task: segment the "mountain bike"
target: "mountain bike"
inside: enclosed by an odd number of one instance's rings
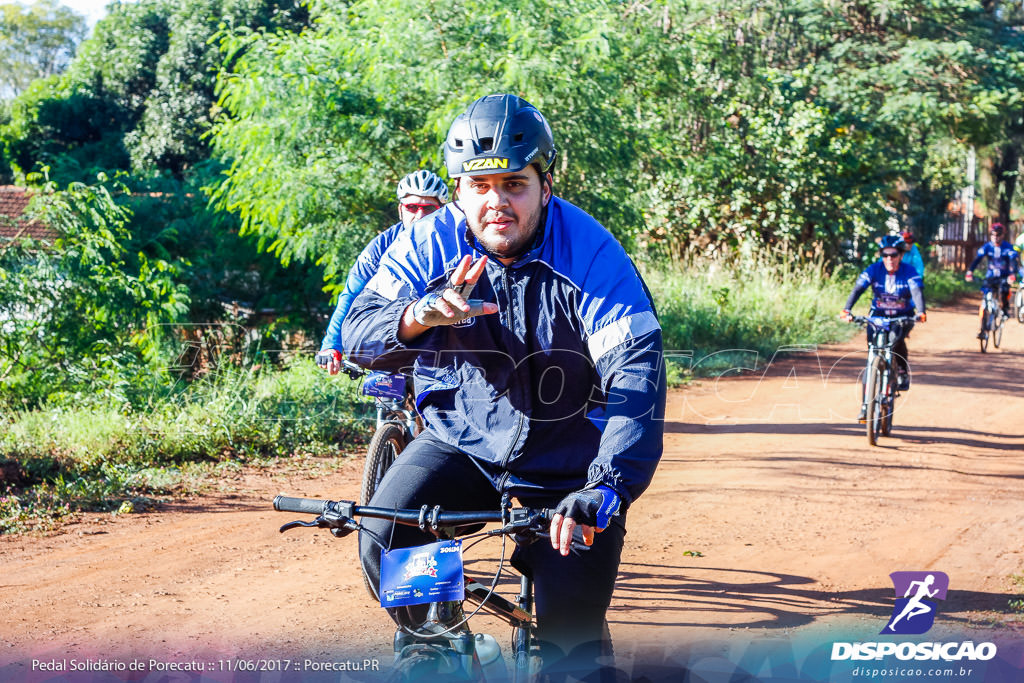
[[[356,530],[367,535],[384,550],[387,540],[377,538],[356,521],[356,516],[384,519],[430,531],[439,539],[452,541],[461,536],[463,540],[500,536],[503,540],[498,569],[488,587],[461,573],[461,543],[458,552],[458,571],[464,582],[464,598],[429,603],[425,619],[415,618],[412,610],[398,611],[400,626],[394,640],[393,680],[404,681],[442,677],[446,680],[508,680],[509,672],[496,639],[486,634],[473,634],[468,627],[468,620],[481,611],[504,619],[514,629],[511,644],[511,680],[520,683],[536,681],[541,666],[539,645],[536,640],[533,611],[533,583],[529,577],[520,574],[518,595],[512,601],[500,595],[495,590],[505,564],[505,539],[511,536],[517,544],[527,544],[544,535],[549,527],[552,514],[549,510],[512,506],[507,493],[499,510],[454,512],[424,505],[419,509],[393,509],[362,506],[350,501],[336,501],[276,496],[273,502],[275,510],[316,515],[312,521],[294,521],[281,526],[281,533],[299,527],[325,528],[340,538]],[[466,531],[487,523],[498,523],[499,527],[467,535]],[[462,600],[476,604],[476,609],[466,616]],[[582,541],[574,542],[574,547],[584,549]]]
[[[989,333],[991,333],[992,341],[995,348],[999,348],[1006,318],[1003,313],[998,299],[1003,280],[998,277],[986,278],[982,289],[983,293],[983,299],[981,319],[981,328],[978,336],[981,353],[986,353],[989,341]]]
[[[853,316],[851,321],[863,327],[868,327],[869,333],[868,353],[863,401],[866,408],[866,430],[869,444],[875,446],[879,436],[887,436],[891,434],[896,399],[899,395],[897,370],[893,356],[893,347],[915,321],[913,316],[888,317],[870,316]]]

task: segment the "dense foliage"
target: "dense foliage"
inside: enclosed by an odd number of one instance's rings
[[[184,287],[174,283],[169,263],[128,250],[127,212],[116,204],[105,187],[74,184],[59,192],[51,184],[33,199],[28,215],[58,232],[53,244],[28,240],[0,243],[0,395],[5,403],[20,399],[31,405],[47,399],[60,401],[77,392],[90,393],[101,386],[107,396],[123,402],[162,368],[151,366],[159,346],[160,322],[179,316],[188,304]]]
[[[19,3],[0,3],[0,98],[11,97],[23,91],[32,81],[60,73],[70,62],[80,41],[84,38],[86,30],[85,19],[55,0],[36,0],[30,6]]]
[[[220,103],[227,112],[214,129],[214,149],[232,167],[214,192],[220,207],[240,214],[244,228],[285,259],[321,260],[336,278],[371,230],[381,224],[387,191],[405,170],[422,165],[440,169],[440,143],[453,116],[472,99],[493,91],[515,91],[534,103],[550,118],[562,156],[555,175],[559,193],[587,208],[632,247],[679,256],[695,247],[794,242],[834,260],[893,224],[914,226],[926,240],[949,199],[964,182],[966,148],[1004,140],[1020,119],[1024,78],[1017,6],[956,0],[937,2],[689,2],[588,0],[555,6],[548,0],[507,3],[473,0],[442,4],[431,1],[363,0],[341,7],[315,3],[316,27],[298,34],[235,32],[225,39],[227,55],[244,54],[220,78]]]

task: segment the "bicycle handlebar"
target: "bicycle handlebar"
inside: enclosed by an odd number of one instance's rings
[[[851,317],[852,322],[861,326],[865,326],[877,319],[883,319],[889,322],[897,322],[901,323],[910,322],[916,322],[916,316],[898,316],[894,317],[876,316],[858,316],[860,315]]]
[[[353,530],[354,518],[358,516],[389,520],[408,526],[417,526],[424,530],[437,530],[443,527],[454,527],[500,521],[504,526],[495,533],[513,533],[536,527],[550,520],[553,514],[552,510],[521,507],[509,507],[499,510],[473,511],[444,511],[438,506],[423,506],[419,509],[394,509],[358,505],[352,501],[334,501],[292,497],[279,495],[274,498],[273,504],[276,511],[318,515],[314,523],[294,522],[281,527],[282,532],[296,526],[315,526],[349,531]]]

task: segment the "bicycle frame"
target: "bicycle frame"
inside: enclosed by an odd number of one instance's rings
[[[865,408],[866,425],[869,444],[875,446],[878,435],[890,435],[896,399],[899,395],[898,384],[895,380],[897,372],[893,356],[893,348],[899,339],[903,336],[905,327],[913,322],[914,317],[904,316],[890,318],[855,316],[852,321],[869,328],[868,353],[864,376],[864,391],[862,399]]]

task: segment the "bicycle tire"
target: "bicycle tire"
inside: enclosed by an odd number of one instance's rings
[[[443,668],[445,663],[442,655],[428,646],[423,646],[402,654],[399,659],[395,662],[387,679],[391,683],[408,683],[414,681],[436,680],[444,674]]]
[[[875,446],[881,430],[880,418],[882,383],[882,367],[883,361],[877,356],[869,367],[867,381],[865,386],[866,396],[866,429],[869,445]]]
[[[1018,287],[1014,297],[1014,303],[1016,318],[1020,324],[1024,324],[1024,287]]]
[[[368,505],[384,474],[407,444],[403,426],[394,422],[386,422],[376,431],[369,444],[364,467],[360,493],[360,505]]]
[[[990,323],[990,312],[986,304],[982,314],[981,333],[979,339],[980,351],[983,353],[987,352]]]
[[[993,344],[994,348],[999,348],[1001,343],[1002,334],[1005,321],[1001,309],[999,311],[993,314],[996,320],[992,334],[993,338]]]
[[[896,374],[891,367],[887,369],[889,370],[885,373],[884,390],[883,398],[881,404],[882,415],[881,420],[881,434],[887,437],[891,435],[895,403],[896,387]]]
[[[360,493],[360,505],[368,505],[385,473],[406,446],[405,432],[402,426],[394,422],[386,422],[376,431],[369,444],[365,461]],[[365,570],[361,570],[363,575],[364,585],[371,598],[376,601],[378,597]]]

